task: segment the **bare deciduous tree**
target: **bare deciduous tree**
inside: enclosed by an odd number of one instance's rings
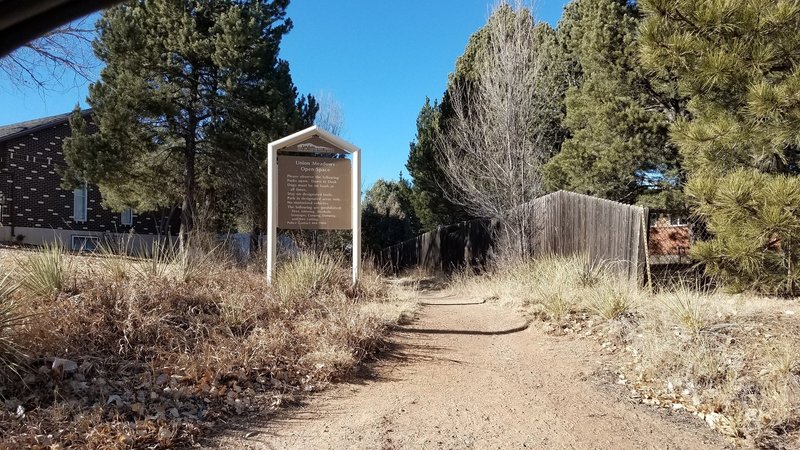
[[[30,86],[40,89],[45,89],[57,86],[64,87],[70,76],[74,85],[94,78],[93,71],[99,64],[92,54],[91,41],[95,34],[94,28],[86,26],[87,19],[82,19],[46,33],[44,36],[28,43],[0,59],[0,74],[18,87]]]
[[[331,93],[327,92],[321,91],[318,96],[319,111],[318,111],[315,119],[315,123],[318,127],[335,135],[340,136],[344,130],[345,124],[344,115],[340,104]]]
[[[529,255],[531,223],[529,208],[520,208],[543,193],[540,168],[547,156],[545,148],[546,131],[538,125],[542,100],[546,96],[540,81],[541,59],[536,47],[533,18],[529,9],[517,4],[513,6],[504,1],[496,6],[484,29],[483,49],[477,53],[473,80],[453,80],[449,93],[454,116],[445,124],[445,130],[439,142],[439,162],[447,178],[447,187],[452,200],[463,206],[475,216],[500,218],[504,221],[510,249],[521,256]]]

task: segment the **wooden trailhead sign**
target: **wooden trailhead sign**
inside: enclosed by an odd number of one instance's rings
[[[268,196],[269,202],[267,239],[268,243],[267,264],[267,279],[271,282],[273,278],[277,254],[277,229],[338,230],[352,230],[353,284],[357,282],[360,269],[360,217],[361,182],[360,149],[352,144],[315,126],[270,143],[268,149]]]
[[[345,230],[352,229],[351,198],[351,161],[342,158],[307,157],[278,155],[278,229]]]

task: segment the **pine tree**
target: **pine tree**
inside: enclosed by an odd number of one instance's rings
[[[289,0],[193,0],[178,2],[167,0],[137,0],[105,11],[98,23],[99,36],[95,43],[95,54],[105,64],[99,81],[91,85],[88,99],[99,133],[86,135],[77,116],[73,122],[73,138],[65,143],[65,185],[88,182],[99,184],[106,205],[118,210],[129,206],[141,211],[180,204],[182,212],[182,237],[193,229],[199,212],[213,214],[228,209],[256,220],[266,208],[262,193],[264,184],[262,166],[268,142],[313,122],[316,106],[313,98],[298,97],[286,62],[278,58],[279,44],[292,25],[285,12]]]
[[[570,134],[559,153],[545,167],[546,184],[550,190],[565,189],[629,203],[644,203],[654,206],[673,206],[681,200],[675,196],[682,181],[676,149],[668,140],[669,119],[680,113],[682,104],[660,86],[655,86],[642,70],[638,61],[637,29],[640,19],[636,6],[624,0],[577,0],[568,6],[558,28],[558,38],[567,62],[567,72],[575,84],[566,94],[566,113],[564,124]]]
[[[408,171],[413,180],[411,199],[415,214],[419,219],[422,230],[427,231],[434,229],[438,226],[459,222],[469,218],[467,213],[448,199],[443,187],[446,180],[436,160],[436,156],[438,141],[441,137],[441,105],[426,98],[425,102],[417,118],[417,133],[415,141],[411,142],[409,155],[406,165]]]
[[[701,2],[686,0],[647,0],[642,3],[647,17],[642,27],[642,62],[655,73],[673,73],[677,75],[680,93],[690,98],[688,104],[689,116],[678,119],[671,129],[671,137],[677,143],[689,176],[686,188],[687,197],[714,237],[694,248],[694,253],[706,266],[709,272],[736,288],[796,295],[798,291],[797,271],[800,237],[800,218],[797,177],[800,140],[800,1],[736,0],[721,2]]]

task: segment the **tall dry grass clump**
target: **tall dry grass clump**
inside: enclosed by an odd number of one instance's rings
[[[697,287],[693,288],[684,283],[680,283],[677,287],[662,293],[656,297],[662,304],[676,322],[682,327],[684,331],[692,335],[697,335],[710,323],[711,319],[709,316],[710,311],[709,304],[709,297],[714,296],[713,292]]]
[[[586,301],[589,311],[603,319],[608,320],[617,320],[633,314],[641,293],[636,287],[629,282],[623,281],[612,275],[608,275],[590,287],[585,295]]]
[[[305,253],[286,261],[278,267],[275,277],[278,297],[285,303],[292,305],[314,299],[318,293],[340,288],[346,281],[347,277],[342,268],[343,262],[342,257],[335,257],[329,254]]]
[[[296,395],[317,390],[336,377],[343,376],[381,347],[386,329],[398,321],[410,304],[393,297],[389,289],[370,285],[368,291],[353,289],[339,258],[321,255],[304,255],[283,264],[273,290],[260,273],[238,267],[229,261],[205,254],[188,257],[162,247],[154,248],[149,258],[117,256],[110,252],[99,257],[71,256],[45,248],[21,261],[60,261],[61,267],[69,267],[71,259],[81,258],[81,277],[65,269],[59,283],[46,284],[49,289],[23,290],[9,294],[19,308],[11,314],[34,315],[14,336],[14,342],[26,342],[28,371],[21,371],[17,381],[1,387],[6,407],[0,411],[0,447],[24,448],[33,445],[143,447],[191,443],[207,424],[226,414],[242,414],[278,405]],[[41,296],[36,302],[22,301],[29,291]],[[31,269],[20,274],[19,282],[28,279]],[[377,276],[368,272],[370,283],[379,284]],[[6,331],[0,318],[0,340]]]

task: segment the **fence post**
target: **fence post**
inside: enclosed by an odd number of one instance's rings
[[[643,210],[643,216],[641,221],[642,225],[643,248],[644,252],[644,259],[646,282],[649,290],[651,293],[653,289],[652,284],[652,277],[649,254],[649,243],[650,219],[649,208],[644,207]]]

